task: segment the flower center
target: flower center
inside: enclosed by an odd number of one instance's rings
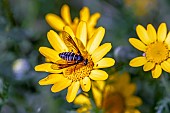
[[[91,71],[93,68],[94,64],[91,58],[92,57],[88,57],[88,62],[86,66],[83,62],[82,62],[75,65],[69,67],[64,70],[63,73],[64,77],[65,77],[73,81],[79,81],[85,77],[89,76],[91,72]]]
[[[157,43],[153,43],[149,45],[148,45],[147,49],[145,53],[146,57],[148,61],[153,62],[158,64],[164,61],[168,58],[169,54],[168,56],[169,50],[168,52],[168,47],[165,43],[159,42],[155,42]]]
[[[126,107],[125,103],[125,99],[124,98],[121,94],[117,92],[113,92],[113,93],[108,92],[107,95],[104,96],[103,101],[103,107],[106,113],[124,113],[125,111],[125,107]]]

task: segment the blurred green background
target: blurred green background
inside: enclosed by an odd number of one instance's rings
[[[52,28],[45,22],[45,15],[48,13],[54,13],[60,16],[60,9],[63,4],[67,4],[70,6],[72,18],[79,15],[80,9],[84,6],[88,6],[91,12],[91,14],[95,12],[101,12],[101,17],[98,22],[97,26],[102,26],[106,28],[106,32],[105,37],[102,43],[107,42],[111,42],[113,47],[108,56],[112,57],[116,60],[116,64],[114,67],[119,71],[125,71],[130,73],[133,82],[137,84],[138,88],[137,89],[136,95],[142,98],[144,104],[138,108],[143,113],[170,113],[170,89],[169,76],[165,74],[163,79],[153,79],[150,72],[143,72],[142,68],[131,68],[128,64],[131,59],[142,54],[132,47],[128,42],[128,38],[133,37],[137,37],[135,29],[138,24],[145,26],[150,23],[157,28],[161,22],[165,22],[170,30],[170,0],[0,0],[0,112],[3,113],[75,113],[77,107],[72,103],[68,103],[65,99],[67,90],[64,90],[59,93],[52,93],[50,90],[50,86],[39,86],[38,81],[49,73],[34,72],[34,66],[44,62],[44,57],[39,53],[38,48],[41,46],[51,47],[47,40],[46,34]]]

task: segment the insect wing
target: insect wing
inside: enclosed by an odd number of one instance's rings
[[[82,56],[86,56],[88,53],[86,50],[85,46],[84,45],[80,39],[76,38],[78,46],[79,46],[79,50]]]
[[[74,72],[76,72],[74,71],[79,69],[84,65],[83,62],[79,62],[78,64],[74,65],[71,66],[64,71],[65,74],[69,75],[73,73]]]
[[[88,53],[85,48],[85,47],[80,39],[76,38],[75,37],[75,41],[72,39],[72,38],[67,32],[63,31],[62,33],[63,37],[62,35],[64,42],[69,49],[69,51],[71,51],[75,53],[79,53],[83,56],[87,55]],[[76,43],[74,42],[76,41]]]
[[[74,61],[68,61],[61,59],[59,60],[54,64],[51,65],[51,68],[55,70],[57,70],[69,67],[75,65],[77,63]]]
[[[74,70],[76,65],[68,64],[64,64],[58,65],[56,64],[52,64],[51,67],[52,69],[57,70],[61,69],[65,69],[64,74],[70,75]],[[68,67],[70,68],[67,68]]]
[[[67,32],[63,31],[62,32],[62,37],[64,42],[68,48],[70,52],[79,53],[80,53],[80,52],[76,44],[72,38]]]

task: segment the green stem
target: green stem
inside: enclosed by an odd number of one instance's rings
[[[14,18],[10,7],[9,0],[3,0],[2,3],[3,8],[5,12],[5,14],[10,23],[11,26],[16,26],[16,22]]]
[[[161,81],[168,95],[169,93],[170,95],[170,90],[169,85],[166,79],[165,80],[165,75],[161,75]]]

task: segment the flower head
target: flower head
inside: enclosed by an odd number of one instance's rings
[[[138,97],[133,95],[136,90],[136,84],[132,83],[130,83],[130,76],[126,73],[121,74],[117,73],[116,72],[113,76],[109,76],[108,82],[100,81],[94,82],[92,85],[92,90],[94,99],[97,106],[105,111],[105,113],[140,113],[140,111],[134,108],[141,105],[142,103],[141,99]],[[85,112],[86,109],[87,111],[91,109],[91,104],[88,100],[90,99],[85,95],[80,94],[80,95],[77,96],[74,102],[74,103],[83,106],[77,111],[80,113]]]
[[[169,59],[170,54],[169,49],[170,51],[170,31],[167,35],[167,28],[165,23],[162,23],[159,27],[157,33],[156,32],[155,28],[150,24],[147,25],[147,29],[140,25],[137,26],[136,30],[140,40],[134,38],[130,38],[129,41],[135,48],[143,52],[143,55],[139,57],[132,59],[129,64],[130,64],[130,66],[136,67],[144,65],[143,68],[144,71],[149,71],[151,70],[153,78],[157,78],[161,75],[162,71],[162,69],[167,72],[170,72],[170,57]]]
[[[68,92],[66,98],[68,102],[72,102],[76,96],[80,86],[81,86],[82,90],[86,92],[90,91],[91,85],[91,80],[104,80],[108,78],[108,74],[104,71],[103,70],[99,70],[99,68],[104,68],[108,67],[113,66],[115,62],[114,59],[106,57],[108,58],[103,58],[110,50],[111,49],[111,45],[110,43],[106,43],[100,46],[99,46],[103,38],[105,33],[105,29],[103,27],[99,27],[94,33],[91,38],[87,42],[87,27],[86,22],[82,21],[78,24],[75,35],[73,31],[69,26],[64,26],[64,31],[70,35],[72,39],[76,44],[79,49],[79,50],[86,51],[88,52],[86,54],[82,54],[83,57],[87,59],[88,63],[84,65],[81,65],[81,63],[77,63],[74,65],[62,69],[58,69],[58,66],[62,66],[55,63],[61,60],[63,60],[59,55],[61,53],[70,51],[70,48],[75,48],[73,47],[69,47],[66,43],[63,38],[58,35],[57,33],[52,30],[49,31],[47,35],[48,39],[50,43],[54,49],[51,49],[47,47],[40,47],[39,52],[43,55],[51,62],[41,64],[35,67],[36,72],[37,71],[43,71],[51,73],[45,78],[39,81],[40,86],[41,85],[46,85],[53,84],[52,88],[51,89],[52,92],[58,92],[68,87]],[[64,62],[67,62],[67,60],[64,60]],[[77,41],[80,40],[80,42]]]
[[[46,15],[46,20],[47,22],[50,26],[58,31],[62,31],[63,29],[66,25],[71,27],[74,32],[75,33],[76,33],[77,27],[80,21],[83,21],[87,23],[87,30],[89,37],[90,38],[92,34],[90,33],[93,33],[96,29],[95,27],[99,18],[100,18],[100,13],[98,13],[98,12],[91,15],[90,16],[90,11],[88,7],[83,7],[80,12],[80,18],[76,17],[72,21],[70,13],[70,9],[68,5],[67,6],[66,4],[62,6],[61,11],[61,17],[55,14],[50,13]]]

